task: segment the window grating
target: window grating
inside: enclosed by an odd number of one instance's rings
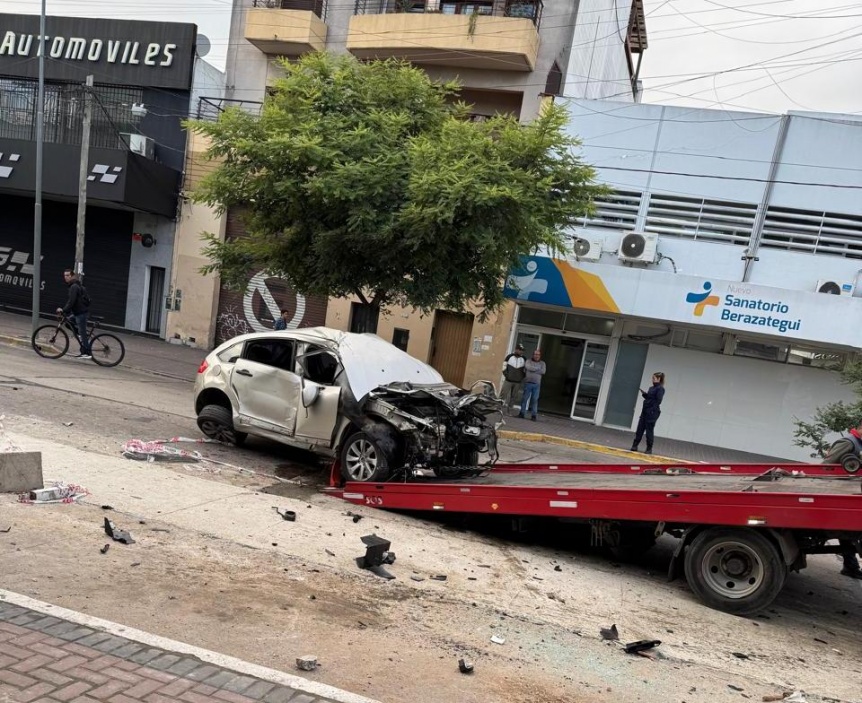
[[[770,207],[766,213],[761,246],[820,254],[829,254],[853,258],[862,258],[862,216],[810,211],[779,207]]]
[[[631,231],[635,231],[642,193],[633,191],[613,191],[607,195],[594,201],[594,213],[583,219],[583,227],[594,228]]]
[[[663,194],[651,194],[644,231],[666,236],[686,238],[701,241],[710,241],[746,245],[750,240],[758,205],[747,203],[715,200]]]

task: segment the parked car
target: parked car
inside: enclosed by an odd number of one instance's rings
[[[492,462],[497,458],[496,444],[502,404],[490,383],[468,391],[446,383],[437,371],[373,334],[355,334],[321,327],[241,335],[223,344],[209,354],[199,367],[193,395],[198,426],[206,436],[239,445],[250,435],[257,435],[340,460],[343,478],[355,481],[381,481],[405,469],[427,468],[442,476],[477,467],[480,453],[488,453]]]

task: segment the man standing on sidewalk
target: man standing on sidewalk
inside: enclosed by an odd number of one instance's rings
[[[76,356],[79,358],[88,359],[92,358],[89,343],[87,328],[87,324],[90,301],[89,296],[75,273],[70,269],[65,269],[64,274],[64,279],[69,289],[67,302],[64,307],[56,309],[58,314],[63,313],[74,321],[80,345],[80,353]]]
[[[538,413],[538,402],[542,377],[546,372],[546,366],[545,362],[541,360],[541,352],[537,350],[533,352],[531,359],[525,362],[525,371],[524,390],[520,410],[518,417],[524,418],[529,406],[532,421],[536,421]]]
[[[504,402],[504,411],[507,415],[511,415],[511,406],[525,378],[525,360],[523,356],[524,346],[518,343],[515,350],[505,358],[503,372],[504,380],[502,384],[501,394],[501,398]]]

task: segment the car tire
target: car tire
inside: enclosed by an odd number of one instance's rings
[[[340,452],[341,474],[345,481],[356,482],[379,482],[387,479],[393,467],[397,444],[391,432],[382,428],[372,433],[362,431],[351,434],[344,443]]]
[[[199,429],[208,437],[226,443],[241,446],[247,438],[247,434],[234,429],[231,410],[219,405],[207,405],[198,413],[197,422]]]

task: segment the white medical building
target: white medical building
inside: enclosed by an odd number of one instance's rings
[[[576,254],[564,261],[542,256],[530,257],[506,290],[518,303],[513,339],[529,348],[541,347],[548,369],[539,410],[607,426],[634,428],[640,408],[638,388],[646,388],[654,371],[667,373],[667,391],[656,435],[799,460],[808,459],[809,451],[793,445],[794,418],[807,418],[818,405],[854,397],[834,371],[860,351],[862,334],[862,120],[857,116],[803,112],[774,115],[565,98],[571,113],[570,131],[583,140],[583,157],[613,191],[573,235],[577,238]]]

